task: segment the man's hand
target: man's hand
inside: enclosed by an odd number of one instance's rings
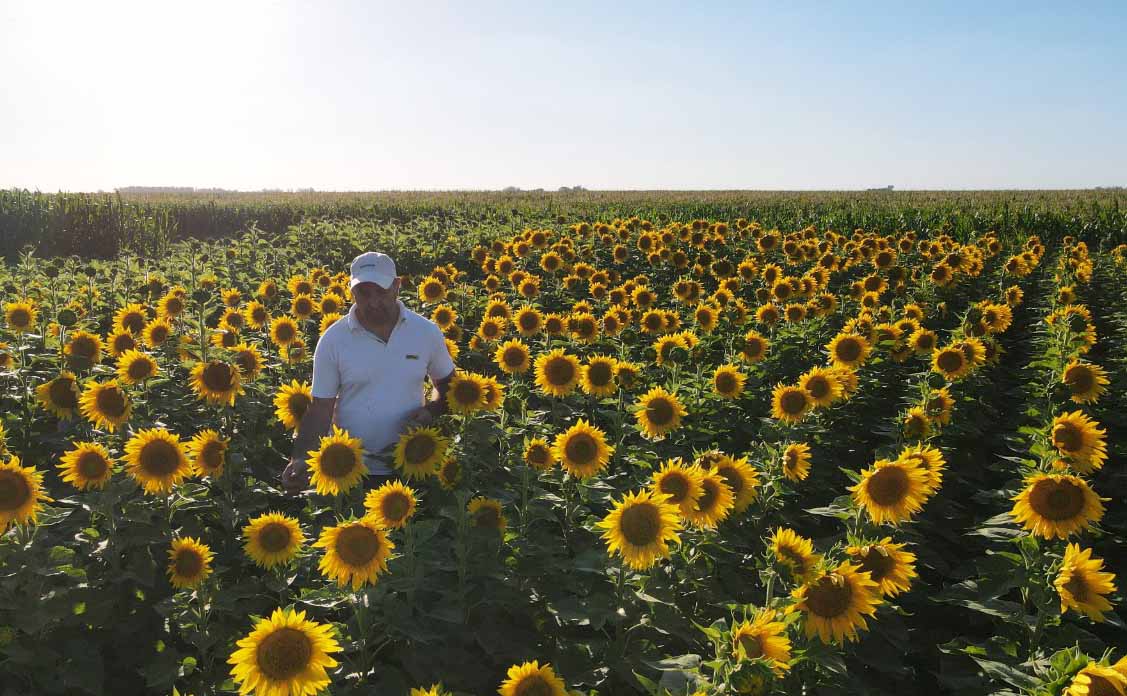
[[[433,415],[425,405],[412,411],[408,416],[407,421],[408,425],[416,424],[422,426],[429,425],[433,420]]]
[[[284,489],[287,493],[294,494],[299,493],[308,487],[309,483],[309,474],[308,467],[305,460],[292,458],[282,474],[282,484]]]

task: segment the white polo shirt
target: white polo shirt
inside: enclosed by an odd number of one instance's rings
[[[455,367],[447,348],[442,331],[430,320],[412,311],[399,301],[399,319],[386,342],[362,326],[353,305],[346,316],[338,320],[327,329],[317,343],[314,354],[312,396],[319,398],[337,398],[333,422],[362,440],[365,450],[373,455],[396,443],[405,427],[408,415],[424,403],[423,380],[428,374],[433,382],[449,376]],[[384,461],[368,457],[368,469],[373,474],[392,473]]]

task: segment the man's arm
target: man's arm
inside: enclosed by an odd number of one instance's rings
[[[436,397],[427,403],[425,407],[430,413],[432,417],[437,417],[443,415],[448,412],[447,399],[447,395],[454,372],[452,369],[447,376],[434,382]]]
[[[308,485],[307,453],[317,447],[321,438],[328,434],[337,398],[322,398],[314,397],[299,425],[288,466],[283,473],[282,480],[284,488],[290,492],[295,492]]]

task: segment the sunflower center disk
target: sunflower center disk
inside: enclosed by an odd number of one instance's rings
[[[106,388],[101,390],[97,394],[96,403],[99,411],[104,414],[112,418],[120,417],[124,415],[126,408],[126,403],[124,394],[118,389],[114,388]]]
[[[610,366],[604,363],[594,363],[588,366],[587,375],[589,381],[596,386],[605,386],[609,383],[613,375]]]
[[[580,434],[570,438],[566,445],[565,450],[568,460],[581,465],[589,463],[594,460],[597,453],[597,447],[595,441],[588,435],[584,434]]]
[[[721,393],[730,393],[735,391],[736,387],[736,379],[729,373],[722,373],[716,377],[716,386]]]
[[[334,443],[326,448],[321,457],[321,468],[326,475],[331,478],[340,478],[350,473],[356,465],[356,458],[354,453],[348,446],[338,443]]]
[[[310,399],[305,394],[298,394],[291,395],[287,403],[287,408],[296,420],[300,420],[310,404]]]
[[[129,364],[128,369],[128,374],[131,379],[136,380],[140,380],[149,377],[151,372],[149,363],[146,360],[138,359]]]
[[[346,528],[340,532],[336,544],[336,552],[348,566],[361,567],[367,564],[376,557],[380,549],[380,542],[376,534],[366,527],[361,525],[357,525]]]
[[[670,502],[678,504],[682,502],[688,495],[689,487],[688,481],[682,476],[678,475],[670,475],[663,478],[659,489],[670,497]]]
[[[1068,423],[1062,423],[1056,427],[1053,433],[1053,437],[1054,445],[1067,452],[1076,452],[1082,449],[1083,443],[1083,434],[1076,428]]]
[[[26,481],[19,475],[9,471],[0,472],[0,510],[8,511],[17,509],[26,503],[31,495],[31,491]]]
[[[51,401],[58,406],[62,408],[73,408],[77,406],[77,399],[73,389],[73,382],[69,380],[56,380],[52,382],[49,390]]]
[[[889,553],[882,553],[878,548],[869,548],[868,552],[863,555],[861,559],[862,570],[870,572],[871,579],[875,581],[879,581],[889,574],[895,565],[895,561]]]
[[[204,369],[202,375],[202,380],[204,384],[210,391],[217,392],[224,392],[230,390],[233,385],[233,372],[230,366],[224,363],[210,363]]]
[[[200,573],[203,568],[203,559],[197,552],[190,550],[183,550],[176,555],[175,566],[176,574],[182,577],[189,578],[194,578]]]
[[[409,509],[409,502],[405,496],[400,493],[396,493],[385,497],[382,504],[382,512],[385,518],[391,521],[397,521],[401,520],[406,516]]]
[[[732,491],[734,495],[738,495],[744,489],[742,477],[732,468],[725,466],[718,469],[718,473],[723,477],[726,483]]]
[[[1067,481],[1057,483],[1050,480],[1039,482],[1030,496],[1031,505],[1039,515],[1053,521],[1070,520],[1079,515],[1084,506],[1084,496],[1079,487]]]
[[[646,546],[657,541],[661,523],[659,510],[655,506],[648,504],[638,504],[623,511],[620,522],[620,528],[623,535],[632,546]]]
[[[806,604],[811,612],[818,616],[826,618],[833,618],[842,615],[850,605],[852,597],[852,589],[850,584],[842,578],[835,580],[835,576],[824,576],[807,593]]]
[[[940,368],[946,372],[956,372],[963,366],[963,356],[956,351],[950,350],[942,352],[938,357],[937,363]]]
[[[432,457],[436,450],[436,444],[433,438],[426,436],[415,436],[408,441],[405,447],[405,457],[408,463],[416,465],[423,463]]]
[[[910,483],[907,473],[901,467],[886,467],[878,470],[871,476],[866,487],[869,495],[875,503],[881,506],[888,506],[897,504],[904,498],[908,491]]]
[[[698,510],[702,513],[709,513],[717,501],[719,496],[719,490],[715,482],[706,479],[703,483],[703,493],[697,501]]]
[[[282,551],[289,545],[291,538],[290,530],[284,525],[277,523],[272,523],[265,526],[261,531],[259,535],[259,543],[266,552],[275,553]]]
[[[859,358],[861,350],[859,343],[854,340],[844,340],[837,345],[836,350],[836,354],[839,359],[849,363]]]
[[[550,383],[557,386],[565,385],[571,382],[575,376],[574,368],[569,361],[561,359],[557,359],[549,362],[546,366],[545,373]]]
[[[313,647],[308,637],[301,631],[293,628],[285,627],[274,631],[264,638],[258,647],[256,654],[257,666],[266,676],[275,681],[283,681],[296,676],[304,670],[312,657]]]
[[[655,398],[650,401],[646,408],[647,416],[651,423],[658,426],[663,426],[668,424],[674,419],[674,409],[672,404],[667,399],[661,398]]]
[[[171,474],[177,470],[180,462],[177,449],[173,444],[163,440],[153,440],[145,445],[142,449],[139,457],[142,469],[151,476],[163,477]]]
[[[806,406],[806,400],[805,395],[797,391],[793,391],[783,394],[780,403],[783,411],[788,414],[797,414],[802,412]]]
[[[1070,371],[1066,375],[1066,381],[1073,394],[1085,394],[1094,388],[1094,379],[1093,375],[1089,370],[1076,368]]]
[[[216,470],[221,466],[223,450],[221,443],[213,441],[207,443],[201,452],[200,459],[205,468],[209,470]]]
[[[820,399],[826,397],[830,392],[830,387],[828,382],[825,378],[817,377],[809,380],[807,384],[807,389],[815,399]]]
[[[454,398],[457,403],[465,405],[477,403],[481,398],[482,393],[478,386],[474,383],[469,381],[464,381],[459,383],[457,387],[454,391]]]
[[[84,453],[79,457],[76,468],[81,477],[85,479],[99,479],[105,472],[107,465],[105,461],[99,453],[90,451]]]
[[[1085,602],[1088,598],[1088,588],[1082,577],[1075,572],[1063,586],[1069,591],[1078,602]]]

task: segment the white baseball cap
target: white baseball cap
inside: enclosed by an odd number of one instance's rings
[[[350,271],[351,278],[350,288],[364,282],[373,282],[385,289],[389,289],[397,276],[395,264],[391,257],[377,252],[365,252],[354,259],[351,264]]]

